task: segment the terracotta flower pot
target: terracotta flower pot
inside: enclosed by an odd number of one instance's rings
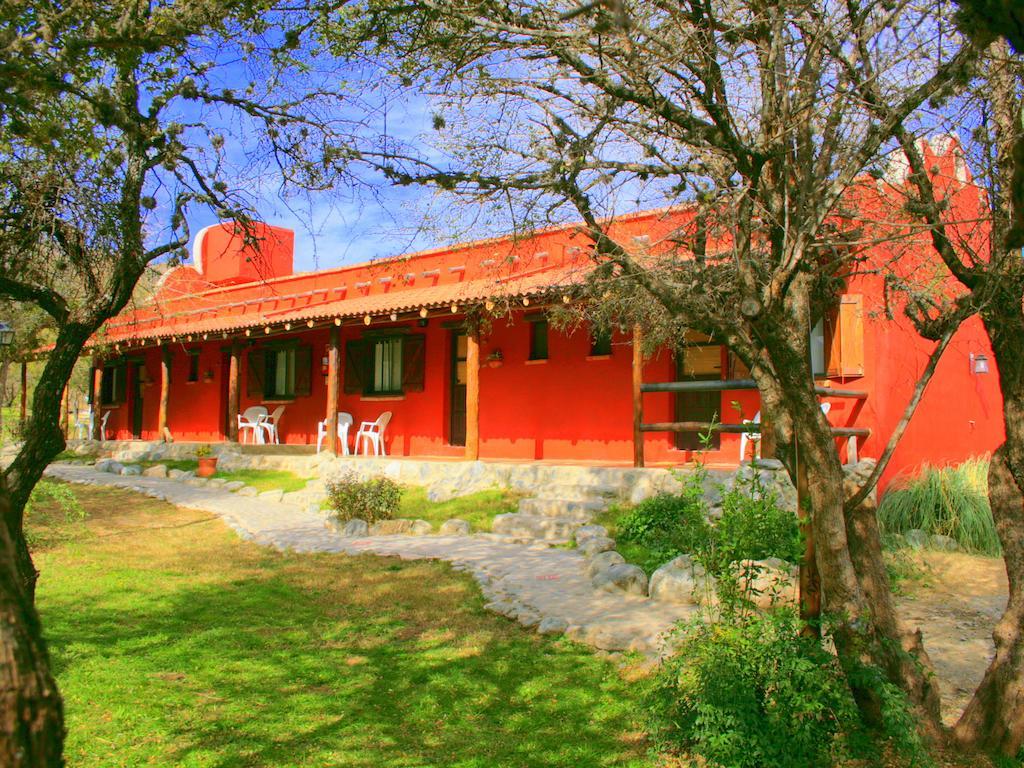
[[[198,477],[210,477],[215,474],[218,457],[206,457],[198,458],[198,468],[196,472]]]

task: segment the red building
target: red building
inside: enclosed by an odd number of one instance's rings
[[[236,414],[252,405],[285,406],[278,433],[283,444],[315,444],[318,422],[330,416],[329,389],[337,386],[336,409],[353,415],[357,425],[387,411],[394,413],[386,432],[387,454],[397,456],[629,463],[635,459],[634,382],[743,378],[724,346],[694,338],[677,351],[664,350],[636,368],[630,335],[595,338],[584,328],[568,334],[549,326],[544,311],[586,274],[585,238],[570,227],[540,232],[525,240],[499,238],[360,265],[296,274],[292,272],[292,232],[263,225],[256,242],[245,244],[227,224],[204,229],[195,240],[193,265],[174,268],[163,277],[154,302],[116,318],[105,328],[106,351],[96,375],[102,409],[109,412],[107,438],[157,440],[167,431],[177,441],[237,440]],[[824,397],[833,427],[853,432],[859,456],[877,456],[902,413],[933,344],[921,340],[906,320],[885,318],[882,277],[867,272],[849,282],[836,315],[816,331],[820,387],[863,393],[857,397]],[[972,318],[955,336],[882,483],[924,462],[948,463],[992,450],[1003,436],[997,372],[978,372],[992,356],[980,323]],[[735,425],[759,411],[756,390],[691,393],[649,393],[642,395],[644,423],[710,420]],[[626,215],[612,225],[615,238],[652,247],[667,239],[688,214],[677,209]],[[639,438],[648,464],[680,464],[694,459],[695,435],[646,432]],[[741,435],[725,432],[704,458],[714,465],[738,463]],[[466,313],[491,310],[498,315],[478,337],[466,334]],[[950,166],[962,206],[978,205],[978,192]],[[887,205],[885,191],[859,192],[861,208]],[[900,262],[912,268],[930,257],[923,246]],[[847,436],[838,436],[836,449],[847,452]],[[885,246],[878,246],[877,259],[888,258]]]

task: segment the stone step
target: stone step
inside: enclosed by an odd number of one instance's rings
[[[546,484],[539,486],[531,496],[540,499],[552,499],[572,501],[580,501],[605,500],[612,502],[619,500],[622,495],[622,490],[619,486],[608,484]]]
[[[570,518],[587,522],[597,513],[607,509],[609,503],[606,499],[581,501],[547,498],[528,498],[520,500],[518,508],[519,513],[527,515]]]
[[[556,540],[565,541],[572,537],[576,529],[582,526],[585,522],[574,519],[516,513],[496,515],[492,522],[492,533],[526,539],[533,539],[549,541]]]

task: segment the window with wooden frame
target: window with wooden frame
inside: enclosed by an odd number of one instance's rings
[[[590,357],[610,356],[612,352],[612,333],[610,329],[593,329],[591,335]]]
[[[121,363],[104,366],[101,381],[100,404],[104,406],[111,406],[118,405],[124,402],[126,397],[126,365]]]
[[[187,382],[193,383],[199,381],[199,372],[200,354],[199,350],[188,350],[188,373]]]
[[[249,397],[266,401],[281,400],[291,400],[297,397],[309,396],[311,392],[313,351],[311,345],[283,344],[256,349],[251,349],[248,354],[247,379],[247,393]]]
[[[408,392],[423,391],[425,382],[425,334],[396,334],[392,333],[368,335],[361,339],[353,339],[346,343],[343,387],[346,394],[360,394],[366,396],[401,396]]]
[[[548,360],[548,322],[546,318],[542,317],[529,318],[530,328],[530,339],[529,354],[528,361]]]

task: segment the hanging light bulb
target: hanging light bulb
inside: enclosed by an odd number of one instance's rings
[[[364,324],[365,325],[369,326],[371,323],[371,317],[369,314],[365,315],[363,320]]]
[[[397,313],[393,312],[390,315],[390,320],[395,323],[398,319],[398,317]]]
[[[428,312],[428,311],[425,307],[420,310],[419,314],[421,318],[427,318]]]

